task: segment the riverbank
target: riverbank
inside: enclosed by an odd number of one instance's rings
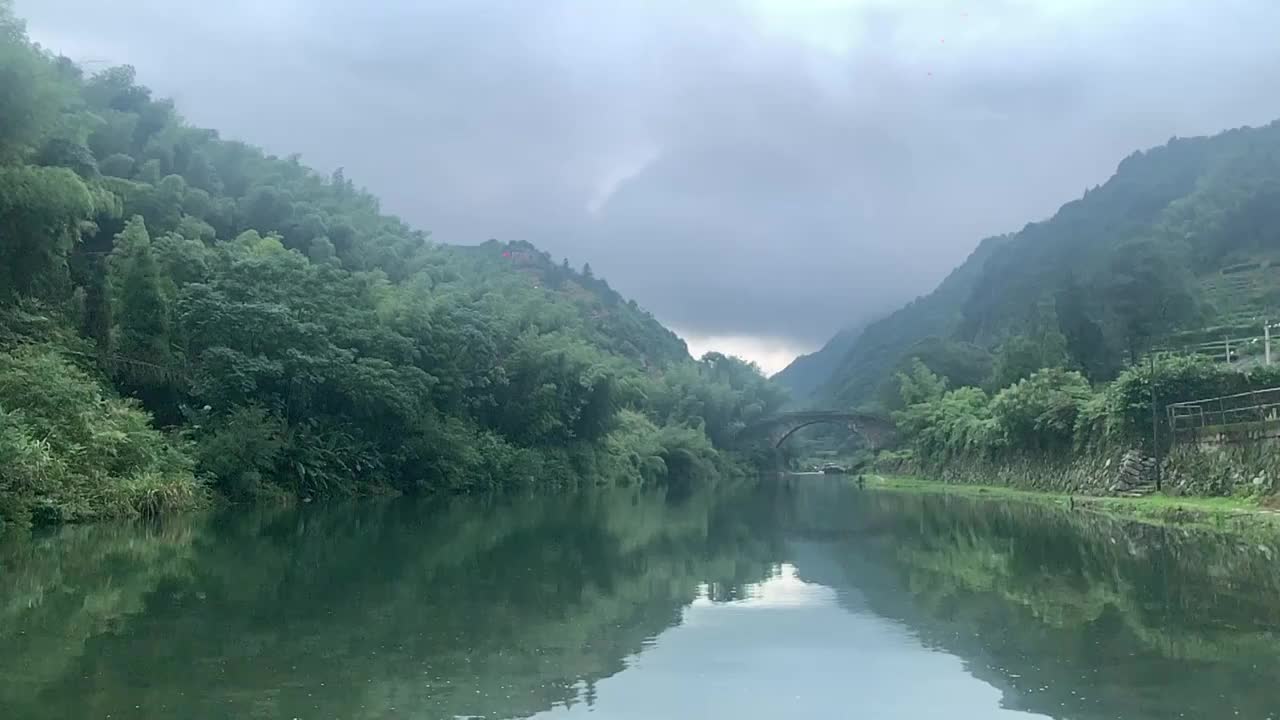
[[[1280,511],[1264,507],[1251,499],[1230,497],[1175,497],[1157,494],[1140,497],[1103,497],[1020,489],[996,485],[956,484],[933,481],[911,476],[881,475],[867,475],[867,487],[903,492],[939,493],[1055,506],[1155,524],[1173,525],[1231,532],[1280,531]]]

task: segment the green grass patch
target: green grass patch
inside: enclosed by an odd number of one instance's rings
[[[1018,489],[1009,487],[943,483],[914,477],[867,475],[867,487],[892,491],[941,493],[1006,501],[1026,502],[1088,512],[1095,512],[1117,517],[1155,524],[1190,526],[1217,531],[1240,532],[1280,530],[1280,512],[1263,507],[1253,499],[1229,497],[1177,497],[1159,494],[1135,498],[1086,496]]]

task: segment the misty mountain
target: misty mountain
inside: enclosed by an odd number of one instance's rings
[[[1017,233],[987,239],[932,292],[867,327],[850,346],[848,336],[838,335],[822,350],[784,370],[779,377],[801,397],[807,388],[818,387],[807,400],[811,405],[893,405],[896,391],[894,372],[915,357],[955,385],[1001,386],[1018,378],[1019,369],[1057,365],[1078,368],[1094,381],[1111,379],[1125,363],[1150,346],[1189,343],[1201,336],[1254,328],[1280,301],[1280,128],[1280,121],[1261,128],[1239,128],[1210,137],[1176,138],[1159,147],[1127,156],[1107,183],[1090,189],[1045,221],[1029,224]],[[842,357],[824,377],[831,355]]]
[[[886,317],[868,325],[852,338],[841,332],[816,353],[798,359],[774,378],[793,392],[794,401],[821,407],[835,404],[837,397],[869,398],[881,380],[903,360],[909,348],[927,338],[947,337],[959,321],[958,306],[970,293],[985,261],[1003,238],[991,238],[982,242],[963,264],[951,272],[933,292],[915,300]],[[847,378],[847,391],[836,396],[831,386],[837,377]],[[860,368],[859,373],[850,373],[850,368]]]
[[[771,380],[785,388],[791,395],[793,402],[803,403],[828,379],[844,360],[847,353],[853,348],[864,329],[864,325],[856,325],[845,328],[840,331],[817,351],[797,357],[781,371],[771,376]]]

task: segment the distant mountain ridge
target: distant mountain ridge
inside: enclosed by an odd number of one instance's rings
[[[935,290],[867,327],[852,342],[843,330],[816,354],[800,358],[777,376],[793,392],[794,400],[814,406],[852,406],[892,404],[894,372],[915,356],[953,384],[994,385],[1018,354],[1042,346],[1049,355],[1030,362],[1078,367],[1095,381],[1109,379],[1140,349],[1183,330],[1254,323],[1280,302],[1280,121],[1263,127],[1233,129],[1211,137],[1176,138],[1162,146],[1126,157],[1108,181],[1065,205],[1048,220],[1029,224],[1019,232],[985,239]]]
[[[803,404],[837,368],[863,331],[863,325],[849,326],[841,330],[821,348],[815,352],[799,356],[785,368],[772,376],[771,380],[785,388],[792,396],[793,402]]]

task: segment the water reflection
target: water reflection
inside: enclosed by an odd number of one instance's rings
[[[767,574],[772,551],[746,527],[747,513],[720,512],[733,505],[706,492],[669,503],[663,494],[633,491],[434,504],[398,502],[230,514],[178,529],[130,534],[127,529],[73,529],[5,553],[0,705],[24,718],[431,717],[516,717],[577,700],[583,687],[622,669],[624,659],[677,620],[702,583],[736,597],[736,587]]]
[[[636,659],[632,669],[599,682],[595,707],[559,707],[536,718],[542,720],[595,717],[623,720],[698,717],[751,718],[953,718],[957,720],[1033,720],[1033,716],[999,709],[1000,691],[969,676],[955,657],[922,649],[908,629],[865,612],[850,612],[837,602],[839,594],[829,587],[802,579],[799,568],[786,563],[769,579],[748,589],[744,599],[724,604],[696,602],[686,612],[683,623],[659,637],[654,647]]]
[[[869,492],[824,478],[789,490],[772,482],[668,495],[662,491],[612,490],[573,495],[425,502],[402,501],[234,512],[154,526],[71,528],[0,548],[0,713],[17,718],[362,718],[667,717],[844,717],[1265,718],[1279,706],[1280,579],[1271,560],[1280,545],[1128,524],[1041,508],[942,497]]]
[[[1003,706],[1063,718],[1280,718],[1280,694],[1275,667],[1280,666],[1280,575],[1273,560],[1279,538],[1267,535],[1248,539],[1123,522],[1091,514],[947,496],[882,493],[854,494],[839,485],[813,486],[790,506],[785,522],[794,535],[820,538],[825,555],[838,561],[810,578],[831,586],[854,588],[857,598],[850,610],[866,609],[911,628],[922,644],[962,658],[969,673],[1003,690]]]

